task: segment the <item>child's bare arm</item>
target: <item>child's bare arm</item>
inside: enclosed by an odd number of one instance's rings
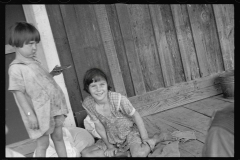
[[[110,143],[109,142],[107,136],[106,131],[104,127],[100,121],[94,123],[96,127],[96,130],[99,134],[104,142],[107,146],[105,153],[104,151],[105,156],[110,157],[114,156],[117,152],[117,148],[113,147],[115,146]]]
[[[141,117],[137,111],[135,111],[134,115],[133,113],[133,118],[135,122],[136,123],[140,133],[142,139],[144,140],[149,138],[148,135],[148,134],[143,121]]]
[[[39,125],[38,127],[38,123],[37,118],[33,110],[32,109],[32,108],[27,100],[26,96],[20,91],[13,91],[13,93],[16,97],[17,101],[18,101],[20,106],[23,110],[26,115],[27,115],[29,122],[30,128],[33,129],[38,129]]]

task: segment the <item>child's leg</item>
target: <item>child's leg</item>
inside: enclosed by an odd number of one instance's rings
[[[49,135],[43,135],[43,136],[37,139],[37,144],[36,153],[36,157],[46,157],[46,151],[49,145]]]
[[[130,145],[130,150],[132,157],[147,157],[147,156],[150,152],[151,151],[150,146],[150,145],[154,146],[158,143],[162,141],[168,140],[172,140],[172,138],[171,134],[163,133],[159,134],[156,134],[152,137],[150,143],[151,141],[151,144],[141,143],[134,143]]]
[[[63,139],[63,134],[62,127],[64,119],[62,120],[61,121],[61,116],[56,116],[55,119],[55,124],[56,122],[55,128],[52,134],[51,133],[51,137],[53,141],[56,151],[58,155],[58,157],[67,157],[66,147]]]
[[[81,153],[83,158],[84,157],[106,157],[104,153],[104,150],[99,148],[99,147],[94,144],[92,146],[88,147],[86,147]]]

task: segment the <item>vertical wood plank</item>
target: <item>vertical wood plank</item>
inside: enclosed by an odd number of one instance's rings
[[[177,35],[179,45],[181,56],[181,58],[184,70],[185,76],[187,81],[193,80],[200,77],[199,72],[199,68],[196,55],[192,34],[190,26],[189,17],[188,17],[186,5],[171,5],[171,9],[173,14],[173,17]]]
[[[125,47],[129,65],[131,73],[133,83],[136,95],[141,95],[145,93],[146,93],[146,89],[144,83],[142,74],[140,66],[139,57],[135,50],[134,41],[134,37],[133,39],[131,24],[127,6],[126,4],[116,4],[116,8],[119,20],[119,22]]]
[[[202,77],[206,76],[212,73],[215,73],[223,71],[223,65],[220,48],[219,41],[217,35],[217,34],[213,12],[211,5],[204,4],[206,5],[187,5],[188,10],[191,24],[194,37],[195,44],[199,62],[200,68],[201,74],[202,72]]]
[[[170,66],[172,66],[172,63],[170,55],[170,50],[168,45],[167,42],[165,31],[163,23],[163,18],[160,9],[161,8],[157,5],[149,5],[153,26],[157,43],[158,52],[160,59],[162,70],[164,80],[165,84],[165,87],[167,87],[171,86],[175,84],[174,73],[174,69]]]
[[[129,5],[128,7],[130,15],[132,27],[132,31],[134,39],[134,43],[136,48],[136,52],[138,53],[142,71],[144,81],[146,89],[146,91],[150,91],[154,90],[158,88],[164,87],[163,79],[157,51],[154,34],[152,26],[151,19],[149,14],[149,10],[147,5]]]
[[[121,32],[120,26],[119,24],[118,17],[116,9],[115,4],[110,5],[109,3],[108,5],[104,5],[106,6],[106,10],[108,15],[108,19],[112,34],[114,43],[117,53],[117,59],[118,57],[120,67],[123,74],[122,74],[125,86],[126,91],[127,93],[127,97],[131,97],[135,95],[134,87],[132,82],[130,70],[127,57],[126,52],[124,45],[123,38]]]
[[[114,91],[114,86],[112,80],[105,52],[98,25],[97,20],[94,9],[92,5],[60,5],[61,10],[63,17],[64,23],[66,30],[74,62],[76,66],[76,71],[81,90],[82,95],[84,100],[84,98],[89,95],[82,89],[84,88],[83,83],[83,78],[86,71],[91,68],[95,67],[99,68],[105,72],[109,79],[109,85],[113,87]]]
[[[177,38],[172,15],[170,5],[160,5],[160,11],[161,11],[164,28],[165,33],[166,35],[166,39],[169,46],[170,56],[172,62],[172,66],[171,67],[173,68],[174,74],[175,83],[185,82],[185,76],[184,74],[182,62],[180,56],[180,52],[177,40]]]
[[[94,5],[95,10],[100,31],[103,43],[107,57],[109,66],[111,73],[113,81],[116,91],[126,96],[126,92],[121,71],[119,64],[115,47],[110,27],[106,10],[105,5]]]
[[[62,17],[59,5],[46,5],[46,8],[51,26],[58,53],[61,64],[62,65],[70,64],[72,65],[71,69],[64,71],[63,73],[69,96],[70,101],[72,109],[73,109],[74,113],[83,110],[83,108],[81,105],[82,97],[78,80],[74,63],[69,44]]]
[[[199,22],[197,22],[197,19],[199,19],[199,17],[197,13],[195,13],[194,5],[187,5],[188,12],[190,20],[192,30],[194,39],[195,46],[200,69],[200,73],[201,77],[204,77],[210,74],[210,71],[208,66],[206,54],[205,55],[206,50],[203,43],[203,33],[198,29],[201,27]]]
[[[214,3],[213,7],[215,15],[216,22],[217,24],[217,28],[219,36],[222,54],[225,70],[229,70],[234,69],[234,8],[233,4],[219,4],[215,5]]]

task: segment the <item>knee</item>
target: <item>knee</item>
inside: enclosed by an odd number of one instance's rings
[[[52,140],[55,141],[63,141],[63,134],[52,133],[51,136]]]
[[[92,155],[89,151],[88,149],[84,149],[83,151],[82,149],[81,156],[84,157],[92,157]]]
[[[48,148],[49,144],[49,140],[44,140],[46,141],[39,141],[37,144],[37,149],[40,150],[46,150]]]

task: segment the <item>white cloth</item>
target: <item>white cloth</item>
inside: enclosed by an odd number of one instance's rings
[[[5,157],[26,157],[21,154],[11,149],[6,147],[5,150]]]
[[[94,123],[90,118],[88,114],[84,120],[84,125],[85,129],[95,137],[101,139],[100,135],[98,134],[95,128],[95,124]]]
[[[91,134],[88,133],[85,129],[77,127],[63,127],[63,137],[66,148],[67,153],[67,157],[81,157],[81,151],[85,148],[90,146],[94,144],[94,139]],[[54,144],[50,136],[49,137],[49,146],[47,149],[46,153],[46,157],[58,157],[58,156],[55,149]],[[34,158],[35,156],[36,149],[33,156]]]

